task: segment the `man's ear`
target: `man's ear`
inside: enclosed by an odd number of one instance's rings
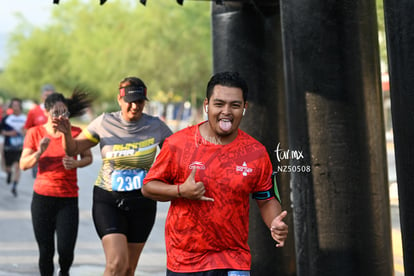
[[[246,110],[248,106],[248,102],[246,101],[244,105],[243,111],[242,115],[244,116],[246,112]]]
[[[206,97],[203,104],[205,108],[204,108],[206,113],[208,113],[208,100]]]

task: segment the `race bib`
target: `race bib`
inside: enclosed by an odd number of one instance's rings
[[[142,169],[129,169],[127,170],[114,170],[111,176],[112,188],[113,191],[124,192],[141,189],[143,184],[143,180],[145,177],[147,173],[147,171]]]
[[[13,147],[17,148],[21,148],[23,146],[24,138],[25,137],[18,135],[20,136],[14,136],[10,137],[9,142],[10,140],[10,145]]]
[[[228,276],[250,276],[250,272],[248,271],[228,271]]]

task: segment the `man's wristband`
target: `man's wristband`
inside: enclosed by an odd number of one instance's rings
[[[177,184],[177,187],[178,197],[182,197],[181,193],[180,192],[180,184]]]

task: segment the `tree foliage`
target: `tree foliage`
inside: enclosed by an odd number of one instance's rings
[[[174,1],[168,0],[148,1],[145,7],[137,1],[119,0],[111,0],[102,5],[93,0],[84,1],[67,0],[55,6],[50,23],[43,27],[33,27],[23,20],[9,42],[10,57],[3,73],[0,77],[0,89],[11,95],[27,98],[38,99],[41,86],[45,83],[53,83],[62,93],[69,94],[77,85],[96,94],[97,102],[114,101],[119,82],[126,76],[139,76],[147,84],[150,100],[152,95],[167,95],[169,91],[188,100],[190,96],[201,99],[204,97],[205,85],[212,72],[210,18],[210,2],[188,1],[182,7]]]
[[[386,44],[385,24],[384,19],[384,9],[383,0],[376,0],[377,12],[378,32],[379,47],[380,51],[380,56],[382,71],[386,72],[388,69],[387,53]]]
[[[119,81],[127,76],[135,75],[142,78],[148,86],[150,99],[165,100],[171,96],[194,100],[204,98],[205,84],[212,72],[210,17],[210,1],[186,1],[183,6],[177,5],[175,0],[149,0],[145,7],[135,0],[109,0],[102,6],[95,0],[66,0],[53,7],[52,19],[48,25],[41,27],[30,26],[24,18],[20,18],[21,23],[14,32],[9,44],[9,60],[0,77],[0,93],[27,98],[38,99],[41,86],[45,83],[53,83],[62,93],[69,94],[76,86],[80,86],[96,94],[96,102],[115,102],[115,96]],[[382,0],[376,0],[378,20],[380,50],[382,65],[386,69],[387,59]]]

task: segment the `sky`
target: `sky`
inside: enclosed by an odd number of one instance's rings
[[[6,59],[7,59],[6,46],[8,36],[18,24],[18,20],[16,16],[17,13],[20,13],[27,21],[36,26],[40,26],[48,22],[51,13],[53,8],[56,7],[52,0],[0,0],[0,68],[2,68]]]

